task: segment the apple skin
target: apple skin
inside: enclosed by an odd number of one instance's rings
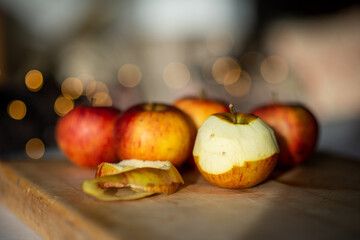
[[[169,161],[178,168],[190,157],[196,133],[196,129],[187,115],[176,107],[171,105],[156,103],[143,103],[131,107],[122,114],[118,120],[115,127],[115,137],[117,152],[117,156],[121,159],[135,159],[157,161]]]
[[[57,121],[55,131],[55,137],[58,145],[70,161],[77,165],[84,167],[95,167],[104,162],[116,162],[117,158],[114,139],[114,131],[116,120],[120,114],[120,110],[110,107],[103,107],[83,106],[79,105]]]
[[[257,108],[252,111],[252,113],[258,116],[274,130],[280,148],[280,152],[278,164],[281,167],[293,167],[300,164],[309,158],[315,150],[317,144],[319,128],[318,123],[314,115],[304,106],[300,104],[276,104],[274,103]]]
[[[279,148],[273,130],[259,118],[252,114],[234,113],[230,109],[231,113],[218,113],[209,117],[199,129],[194,145],[193,154],[195,163],[200,172],[208,182],[216,186],[226,188],[248,188],[257,185],[266,179],[276,166],[279,153]]]
[[[268,177],[271,173],[275,167],[277,163],[278,153],[276,153],[271,156],[265,159],[257,161],[253,161],[245,162],[244,167],[239,167],[235,166],[230,170],[224,173],[220,174],[210,174],[204,171],[199,164],[198,156],[194,158],[195,162],[200,172],[206,180],[216,186],[224,188],[247,188],[251,187],[260,183]],[[235,178],[234,176],[239,176]]]
[[[206,119],[211,115],[217,113],[229,112],[228,104],[226,104],[220,101],[203,98],[189,97],[185,97],[175,101],[173,104],[187,114],[193,121],[197,129],[201,126]]]

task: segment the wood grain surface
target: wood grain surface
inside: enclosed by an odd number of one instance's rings
[[[240,190],[223,189],[211,185],[195,170],[182,171],[185,183],[177,192],[171,195],[157,195],[136,201],[110,202],[99,201],[82,192],[81,185],[84,180],[93,178],[95,170],[76,167],[65,159],[2,161],[0,165],[0,202],[11,210],[45,239],[209,239],[360,239],[360,162],[320,152],[305,164],[289,170],[276,170],[266,182],[252,188]]]

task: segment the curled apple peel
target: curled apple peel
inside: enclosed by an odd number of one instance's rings
[[[129,160],[124,160],[117,164],[103,163],[99,165],[94,179],[87,180],[83,182],[82,188],[84,192],[91,195],[100,200],[108,201],[129,200],[139,199],[158,193],[172,194],[176,191],[180,183],[184,183],[183,179],[175,167],[168,161],[148,161],[133,159]],[[126,194],[118,195],[116,189],[122,189],[127,188],[131,190],[130,194]]]

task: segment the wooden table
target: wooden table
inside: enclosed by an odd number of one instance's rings
[[[223,189],[210,185],[195,169],[182,172],[185,183],[177,192],[171,195],[158,195],[135,201],[111,202],[98,201],[82,192],[81,183],[86,179],[93,178],[95,170],[76,167],[65,159],[55,159],[4,161],[0,163],[0,202],[12,211],[45,239],[217,239],[360,239],[360,162],[324,153],[319,153],[307,163],[287,171],[275,171],[269,180],[253,188],[238,190]]]

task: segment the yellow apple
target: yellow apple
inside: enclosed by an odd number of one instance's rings
[[[206,99],[208,98],[202,97],[198,98],[192,97],[186,97],[179,99],[174,102],[174,105],[187,114],[193,121],[197,129],[201,126],[206,119],[211,115],[217,113],[229,112],[229,110],[226,104],[218,100]]]
[[[274,132],[270,127],[259,118],[252,114],[238,113],[234,113],[231,105],[229,113],[220,113],[214,114],[207,119],[199,129],[196,138],[193,151],[194,160],[201,174],[211,183],[217,186],[227,188],[248,188],[260,183],[266,179],[273,170],[277,162],[277,158],[279,153],[279,149]]]

